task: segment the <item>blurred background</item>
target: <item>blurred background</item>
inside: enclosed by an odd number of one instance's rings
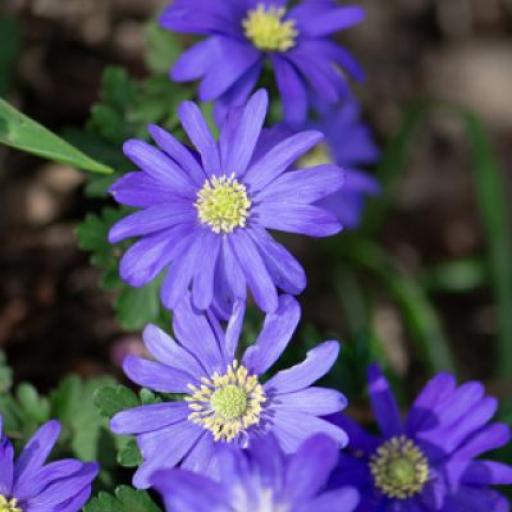
[[[377,173],[386,181],[384,198],[371,203],[364,231],[317,244],[303,239],[290,239],[310,277],[310,285],[301,299],[305,314],[301,337],[305,348],[330,333],[346,341],[345,358],[335,378],[347,380],[343,384],[356,390],[360,370],[372,357],[386,359],[395,375],[415,386],[446,360],[443,351],[452,350],[460,376],[484,379],[500,397],[511,396],[512,376],[503,360],[512,348],[512,260],[508,260],[511,219],[509,206],[512,195],[512,0],[363,0],[368,15],[365,23],[344,33],[341,38],[368,71],[367,82],[356,89],[385,157]],[[50,163],[0,147],[0,345],[14,369],[16,380],[29,380],[45,391],[71,370],[86,375],[115,371],[124,352],[141,350],[138,335],[120,329],[112,307],[112,295],[98,290],[99,271],[89,264],[89,255],[78,250],[75,232],[87,211],[99,209],[102,202],[83,197],[84,174],[66,166]],[[140,80],[147,74],[144,58],[148,22],[167,2],[153,0],[0,0],[0,95],[58,134],[87,122],[92,106],[98,101],[102,74],[107,66],[121,65]],[[470,111],[482,121],[467,123]]]

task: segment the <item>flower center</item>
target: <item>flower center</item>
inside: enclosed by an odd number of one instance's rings
[[[375,454],[371,457],[370,468],[376,486],[385,495],[390,498],[403,499],[408,499],[421,492],[429,479],[429,467],[428,460],[420,449],[408,437],[402,436],[393,438],[379,447]]]
[[[192,394],[185,399],[189,402],[190,413],[189,420],[212,432],[215,441],[232,441],[237,435],[251,426],[259,423],[263,404],[266,400],[266,395],[256,376],[250,375],[247,369],[234,361],[223,376],[215,372],[211,378],[203,377],[201,387],[189,384]]]
[[[329,149],[326,144],[321,143],[318,144],[310,151],[300,159],[298,164],[300,168],[308,168],[326,164],[332,164],[333,162]]]
[[[9,500],[5,497],[2,495],[0,495],[0,512],[23,512],[22,509],[17,506],[18,502],[18,500],[14,498],[10,500]]]
[[[284,52],[294,47],[298,33],[293,20],[283,21],[287,9],[273,6],[266,7],[264,4],[259,4],[256,9],[249,10],[246,17],[242,23],[246,37],[252,42],[255,47],[263,51],[275,51]]]
[[[199,192],[195,204],[201,222],[210,226],[213,232],[218,234],[223,233],[231,233],[236,227],[245,227],[251,205],[245,186],[237,181],[233,173],[230,177],[224,176],[218,177],[214,176],[205,182],[202,188]]]

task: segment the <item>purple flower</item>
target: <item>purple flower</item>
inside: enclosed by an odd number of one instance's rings
[[[173,328],[177,341],[173,340],[158,328],[151,325],[144,330],[144,343],[156,362],[129,355],[124,362],[124,371],[133,382],[158,392],[184,394],[183,400],[142,406],[118,413],[111,421],[111,429],[118,434],[135,434],[144,460],[134,477],[134,486],[144,489],[150,485],[149,475],[159,469],[180,466],[184,469],[209,474],[218,472],[213,450],[221,442],[244,448],[251,445],[254,440],[272,433],[286,453],[295,452],[304,440],[316,433],[329,434],[343,447],[348,439],[343,430],[320,417],[342,410],[346,404],[345,396],[335,390],[309,386],[327,373],[337,358],[339,347],[336,341],[326,341],[309,352],[305,361],[289,369],[281,371],[262,384],[261,378],[273,365],[287,346],[300,318],[300,307],[291,296],[281,296],[277,312],[267,315],[262,330],[255,342],[237,359],[237,350],[244,317],[244,302],[237,303],[224,333],[214,315],[194,309],[188,297],[180,302],[173,315]]]
[[[13,444],[3,435],[3,423],[0,415],[0,512],[79,512],[91,494],[91,485],[98,472],[98,466],[94,463],[84,463],[78,460],[69,459],[44,464],[54,446],[60,433],[60,424],[56,421],[51,421],[42,426],[34,435],[25,447],[20,456],[15,461]]]
[[[380,152],[373,138],[370,128],[361,119],[361,107],[357,100],[353,98],[337,107],[325,110],[316,122],[310,123],[309,128],[318,130],[325,135],[325,143],[319,143],[299,164],[317,165],[335,163],[345,170],[345,179],[343,187],[336,192],[320,200],[317,204],[335,214],[340,221],[344,228],[353,229],[359,225],[364,205],[364,196],[376,196],[380,191],[379,184],[374,178],[362,170],[361,167],[378,163]]]
[[[245,108],[232,110],[221,131],[219,141],[215,141],[198,107],[189,101],[181,105],[179,113],[184,128],[199,153],[199,158],[167,132],[155,126],[149,129],[160,150],[136,139],[126,142],[124,152],[143,171],[126,174],[112,186],[112,194],[119,203],[143,209],[126,217],[112,228],[109,237],[112,243],[131,237],[143,237],[126,252],[121,262],[120,276],[133,287],[143,286],[169,267],[161,289],[162,302],[172,310],[190,287],[195,307],[205,310],[215,301],[223,311],[230,311],[236,299],[245,300],[248,286],[260,308],[267,312],[275,311],[278,303],[277,287],[288,294],[298,294],[305,288],[306,280],[302,267],[287,250],[270,236],[266,229],[305,234],[316,237],[333,235],[341,230],[341,225],[334,215],[313,203],[343,187],[343,171],[335,165],[324,165],[303,171],[291,171],[290,166],[322,139],[322,133],[309,131],[293,135],[275,144],[262,128],[267,111],[268,99],[266,91],[258,91],[250,100]]]
[[[328,478],[338,459],[339,448],[329,437],[319,434],[305,441],[294,455],[285,455],[271,436],[255,442],[249,451],[242,451],[223,450],[219,455],[220,476],[219,481],[188,471],[175,469],[158,472],[151,479],[152,484],[163,496],[167,511],[194,512],[270,511],[293,512],[353,512],[360,498],[355,488],[346,487],[333,491],[323,492]]]
[[[360,168],[364,166],[374,164],[378,161],[380,154],[369,127],[361,119],[361,108],[355,97],[335,107],[323,108],[317,120],[306,125],[308,129],[317,130],[325,135],[325,139],[299,160],[297,165],[302,168],[306,168],[332,164],[340,166],[344,171],[344,183],[340,189],[316,202],[315,205],[325,209],[335,215],[345,229],[354,229],[358,227],[363,212],[365,196],[376,196],[380,190],[379,185],[375,179]],[[282,140],[294,133],[291,129],[282,123],[272,130],[272,137],[274,141]]]
[[[361,512],[424,512],[431,511],[454,512],[505,512],[509,510],[508,501],[489,486],[512,483],[512,466],[488,460],[474,460],[482,454],[507,444],[510,439],[510,430],[505,424],[489,423],[497,410],[497,400],[485,395],[484,387],[479,382],[469,382],[458,387],[453,376],[442,373],[433,378],[419,394],[406,419],[402,421],[397,404],[387,381],[377,365],[369,368],[369,390],[373,408],[380,430],[380,435],[370,435],[346,417],[336,418],[335,422],[347,431],[351,442],[350,451],[342,453],[339,466],[333,479],[333,485],[354,485],[360,490],[362,497]]]
[[[270,60],[283,104],[286,122],[295,124],[304,122],[311,102],[316,96],[333,105],[346,95],[348,90],[345,75],[340,72],[340,67],[357,80],[363,80],[363,72],[348,51],[330,39],[333,33],[358,24],[364,17],[363,9],[356,6],[341,6],[333,0],[305,0],[290,9],[286,0],[232,0],[217,2],[206,0],[176,0],[165,11],[161,19],[161,26],[174,32],[198,34],[208,36],[183,54],[171,71],[172,79],[180,82],[200,79],[199,96],[203,101],[217,100],[217,106],[220,116],[227,106],[242,105],[256,85],[266,62]]]

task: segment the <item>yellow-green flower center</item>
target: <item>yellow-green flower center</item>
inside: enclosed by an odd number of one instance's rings
[[[18,505],[18,501],[14,498],[9,500],[5,497],[2,495],[0,495],[0,512],[23,512],[23,510],[16,505]]]
[[[190,384],[191,395],[186,398],[191,412],[188,417],[190,421],[201,426],[213,434],[215,441],[231,441],[248,428],[259,423],[262,410],[262,405],[266,400],[266,395],[256,376],[250,375],[247,369],[234,361],[228,368],[226,373],[222,376],[215,372],[210,378],[202,377],[200,387]]]
[[[370,469],[374,479],[376,487],[387,497],[397,499],[408,499],[422,492],[429,478],[429,466],[427,458],[416,444],[405,436],[393,438],[379,447],[377,451],[372,457],[370,463]]]
[[[213,232],[218,234],[223,233],[230,233],[239,227],[245,227],[251,205],[245,186],[237,181],[234,174],[230,176],[223,176],[219,177],[215,176],[205,181],[204,185],[199,192],[195,204],[200,221],[204,224],[209,225]]]
[[[326,144],[322,143],[318,144],[310,151],[299,160],[298,164],[299,168],[307,168],[319,166],[319,165],[332,164],[333,162],[330,151]]]
[[[283,21],[287,9],[273,6],[266,7],[264,4],[259,4],[256,9],[249,10],[246,17],[242,23],[246,37],[252,42],[255,47],[263,51],[275,51],[284,52],[294,47],[298,33],[294,20]]]

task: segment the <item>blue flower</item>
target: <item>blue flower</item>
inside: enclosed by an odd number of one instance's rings
[[[301,123],[305,120],[312,100],[319,97],[333,105],[347,94],[348,89],[345,76],[339,69],[345,70],[357,80],[362,80],[364,74],[349,52],[331,39],[333,33],[350,27],[362,21],[365,12],[358,6],[340,6],[333,0],[310,1],[306,0],[289,9],[287,0],[232,0],[217,2],[206,0],[176,0],[165,11],[161,19],[161,25],[165,28],[176,32],[198,34],[208,36],[183,54],[172,70],[171,76],[174,81],[188,81],[200,79],[199,95],[202,101],[216,100],[220,116],[227,106],[243,104],[256,85],[266,62],[270,60],[283,104],[286,122]]]
[[[54,446],[60,433],[60,424],[56,421],[51,421],[42,426],[30,440],[16,461],[14,457],[14,448],[10,441],[4,436],[2,420],[0,415],[0,512],[78,512],[87,501],[91,493],[91,485],[98,472],[98,466],[93,463],[84,463],[78,460],[68,459],[44,464]]]
[[[376,196],[380,191],[379,183],[361,168],[378,162],[380,153],[373,138],[370,128],[361,119],[361,106],[355,98],[350,99],[335,107],[320,107],[317,119],[306,124],[307,129],[319,130],[326,138],[299,160],[297,165],[302,168],[307,168],[321,165],[336,164],[344,170],[344,182],[341,188],[328,196],[321,199],[314,204],[331,212],[337,217],[344,229],[356,229],[360,222],[366,196]],[[290,136],[295,132],[282,123],[272,130],[272,137],[275,142]]]
[[[177,467],[207,474],[216,474],[219,470],[213,453],[217,445],[226,443],[244,449],[257,439],[273,433],[285,453],[294,453],[303,441],[316,433],[324,433],[335,439],[340,448],[347,443],[345,431],[320,417],[342,410],[346,404],[346,398],[336,390],[310,386],[327,373],[337,358],[339,347],[336,341],[326,341],[309,352],[304,362],[286,370],[280,371],[263,383],[261,378],[276,362],[288,344],[300,318],[300,307],[291,296],[281,296],[277,311],[267,316],[262,330],[253,345],[240,354],[238,347],[246,305],[238,302],[225,332],[212,313],[194,310],[189,297],[180,302],[173,315],[173,328],[177,342],[156,327],[151,325],[144,330],[144,343],[156,362],[129,355],[123,369],[131,381],[157,392],[183,394],[183,398],[177,401],[142,406],[118,413],[111,421],[111,429],[118,434],[136,435],[144,461],[135,474],[134,485],[143,489],[150,485],[149,476],[157,470]]]
[[[124,152],[142,171],[127,174],[114,184],[111,190],[117,202],[142,210],[123,219],[112,228],[109,238],[112,243],[128,238],[143,237],[124,254],[120,269],[121,277],[132,286],[140,288],[168,268],[161,290],[162,302],[172,310],[190,287],[195,307],[206,310],[214,301],[224,311],[230,311],[235,300],[245,300],[248,286],[259,308],[267,312],[275,311],[278,303],[278,288],[286,293],[298,294],[305,288],[306,280],[302,267],[290,253],[270,236],[266,229],[323,237],[338,233],[343,227],[333,214],[313,204],[343,187],[344,172],[335,165],[323,165],[307,170],[290,170],[291,165],[322,140],[322,134],[316,131],[307,131],[293,135],[277,143],[262,128],[267,110],[268,98],[265,91],[258,91],[243,109],[234,109],[221,130],[219,141],[215,141],[198,107],[192,102],[185,102],[178,111],[184,128],[198,152],[199,157],[180,143],[170,134],[155,126],[149,129],[160,150],[136,139],[125,143]]]
[[[354,488],[346,487],[333,491],[323,492],[330,473],[336,464],[339,448],[329,437],[319,434],[305,441],[294,455],[286,456],[271,435],[255,442],[249,451],[243,452],[223,449],[219,456],[220,476],[219,481],[188,471],[175,469],[158,472],[151,478],[151,483],[164,498],[167,511],[194,512],[272,511],[293,512],[353,512],[360,498]]]
[[[433,378],[419,394],[406,419],[402,421],[397,404],[386,379],[377,365],[369,368],[369,390],[373,408],[380,430],[380,435],[370,435],[346,417],[336,417],[335,422],[347,430],[351,443],[349,452],[342,453],[339,466],[333,479],[333,486],[354,485],[360,490],[362,497],[360,512],[416,512],[425,511],[460,512],[509,512],[509,502],[489,486],[497,484],[512,484],[512,466],[488,460],[474,460],[482,454],[507,444],[510,439],[510,430],[505,424],[489,423],[497,410],[497,400],[485,395],[484,387],[479,382],[469,382],[458,387],[453,376],[442,373]]]

